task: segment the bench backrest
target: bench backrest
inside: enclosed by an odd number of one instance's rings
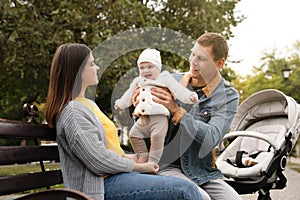
[[[26,123],[21,121],[1,119],[0,117],[0,139],[17,139],[29,141],[30,139],[34,145],[0,146],[0,170],[3,165],[25,164],[28,163],[36,162],[40,163],[41,168],[41,172],[29,173],[7,176],[0,176],[0,195],[5,195],[28,190],[45,187],[49,188],[50,186],[63,183],[62,174],[60,169],[50,171],[46,171],[44,167],[43,161],[59,161],[58,149],[56,145],[40,145],[40,140],[46,140],[55,141],[56,137],[55,129],[51,129],[46,125],[38,125]]]

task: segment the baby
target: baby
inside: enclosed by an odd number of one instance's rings
[[[158,163],[162,154],[164,142],[168,127],[168,115],[170,114],[167,108],[160,104],[156,103],[152,100],[153,96],[151,94],[151,88],[158,86],[159,87],[164,87],[168,88],[174,97],[185,103],[193,104],[198,102],[198,97],[196,93],[189,90],[174,79],[168,71],[161,72],[162,66],[160,52],[155,49],[145,49],[140,55],[137,61],[140,76],[135,78],[130,85],[129,89],[125,92],[121,98],[115,101],[114,107],[116,110],[120,109],[124,109],[132,105],[132,101],[133,95],[137,88],[140,88],[139,103],[136,107],[133,114],[138,117],[138,119],[129,132],[130,142],[133,149],[137,155],[139,163],[143,163],[148,161]],[[149,154],[144,138],[150,138],[150,147]]]

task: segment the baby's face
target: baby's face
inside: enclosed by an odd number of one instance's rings
[[[143,62],[139,65],[138,69],[139,67],[139,72],[141,76],[141,77],[153,80],[157,79],[160,73],[160,69],[156,66],[153,64],[149,62]]]

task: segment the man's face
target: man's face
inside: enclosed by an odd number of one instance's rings
[[[216,69],[216,66],[214,62],[213,61],[212,47],[203,47],[201,46],[197,43],[196,42],[194,46],[191,50],[191,53],[189,58],[190,68],[190,72],[192,76],[193,77],[197,77],[202,75],[202,76],[208,72],[214,69]]]

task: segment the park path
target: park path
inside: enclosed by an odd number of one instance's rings
[[[287,167],[287,169],[283,172],[287,179],[287,187],[281,190],[271,190],[271,196],[272,200],[300,200],[300,173]],[[242,195],[242,198],[245,200],[256,200],[258,196],[258,194],[249,194],[247,195]],[[296,158],[290,157],[289,160],[290,163],[300,164],[300,158]]]
[[[287,179],[287,187],[281,190],[271,190],[271,196],[272,200],[300,200],[300,173],[287,167],[287,169],[283,172]],[[258,194],[250,194],[246,195],[242,195],[243,200],[257,200],[257,198]],[[298,164],[300,165],[300,158],[298,157],[299,158],[290,157],[289,159],[289,163],[293,163]],[[11,200],[17,197],[19,197],[15,195],[6,195],[8,196],[0,197],[0,200]]]

